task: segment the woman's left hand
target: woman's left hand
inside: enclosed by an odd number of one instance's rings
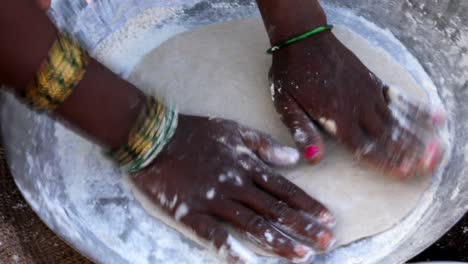
[[[320,161],[324,153],[324,146],[315,124],[318,124],[350,149],[359,158],[373,166],[397,177],[406,178],[416,173],[429,174],[438,165],[442,155],[442,148],[434,130],[444,122],[443,111],[433,111],[424,105],[409,99],[395,90],[385,85],[348,49],[330,32],[325,32],[273,53],[273,62],[270,73],[273,84],[272,91],[275,105],[285,124],[290,130],[299,148],[303,151],[306,158],[313,163]]]

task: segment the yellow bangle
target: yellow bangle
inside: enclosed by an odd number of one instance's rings
[[[160,153],[170,141],[174,135],[178,120],[178,115],[176,111],[165,106],[153,97],[147,96],[146,104],[139,117],[135,125],[129,135],[127,144],[110,152],[111,157],[127,171],[133,173],[140,171],[152,162]]]
[[[27,88],[25,94],[26,99],[37,111],[53,111],[65,101],[72,92],[78,83],[83,79],[89,60],[89,54],[74,41],[64,35],[60,34],[50,50],[47,59],[41,65],[33,82]]]

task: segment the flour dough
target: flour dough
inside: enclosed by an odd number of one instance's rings
[[[268,132],[285,144],[293,145],[290,135],[281,122],[273,107],[267,77],[271,59],[265,52],[269,44],[263,25],[258,19],[212,25],[182,34],[168,41],[149,54],[134,71],[130,79],[136,85],[176,104],[182,113],[213,116],[236,120],[241,123]],[[321,201],[336,214],[338,222],[336,232],[339,244],[343,245],[387,230],[404,218],[415,206],[424,190],[428,187],[430,180],[426,178],[403,183],[363,167],[353,160],[353,156],[331,140],[326,141],[326,159],[315,167],[304,164],[289,171],[283,171],[284,175],[314,197]],[[397,63],[381,49],[374,47],[360,36],[345,28],[337,26],[334,30],[337,37],[359,56],[363,62],[387,83],[403,87],[410,93],[420,98],[425,95],[405,69]],[[156,217],[161,215],[153,212]]]

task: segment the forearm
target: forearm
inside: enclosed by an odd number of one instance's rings
[[[263,18],[264,23],[272,45],[274,45],[319,26],[323,26],[327,22],[325,14],[318,0],[257,0],[258,5]]]
[[[72,93],[55,112],[58,117],[70,125],[79,129],[105,147],[116,148],[126,143],[129,132],[136,120],[144,103],[143,94],[137,89],[108,70],[92,58],[90,63],[87,67],[84,77]],[[3,39],[0,43],[0,82],[5,84],[14,89],[17,94],[22,95],[28,84],[32,82],[41,63],[45,60],[50,49],[57,37],[58,32],[55,27],[41,10],[34,5],[33,1],[19,0],[15,1],[6,1],[0,10],[0,31]]]
[[[75,89],[68,99],[57,109],[56,114],[63,120],[74,127],[78,128],[103,146],[110,148],[117,148],[127,143],[128,135],[131,129],[135,123],[142,108],[145,102],[145,96],[142,92],[126,81],[119,78],[119,77],[95,60],[91,60],[87,68],[84,78]]]
[[[46,57],[49,50],[56,38],[57,30],[44,13],[35,5],[33,1],[21,0],[4,1],[0,10],[0,34],[2,35],[0,43],[0,82],[14,89],[19,93],[23,92],[28,82],[32,79],[40,64]]]

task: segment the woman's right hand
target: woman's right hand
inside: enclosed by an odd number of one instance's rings
[[[242,126],[232,121],[180,115],[178,128],[172,140],[161,154],[149,167],[133,176],[135,183],[152,201],[160,206],[177,221],[186,225],[200,237],[208,241],[231,263],[249,263],[249,254],[243,254],[244,250],[239,250],[240,245],[226,228],[226,224],[235,228],[246,238],[268,251],[294,262],[303,262],[311,259],[316,251],[321,252],[329,250],[333,245],[335,240],[331,228],[335,223],[335,219],[328,209],[282,176],[274,172],[271,166],[292,166],[299,160],[299,153],[294,149],[280,145],[267,135],[258,131]]]

